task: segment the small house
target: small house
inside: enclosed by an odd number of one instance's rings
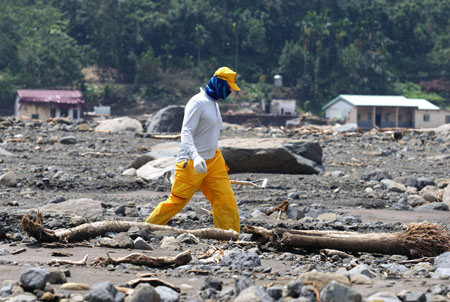
[[[284,115],[296,116],[298,115],[296,109],[296,102],[295,100],[291,100],[273,99],[270,103],[270,113],[279,116],[286,116]]]
[[[33,119],[42,120],[57,117],[65,117],[74,120],[82,119],[85,104],[81,92],[77,90],[17,90],[17,95],[15,103],[15,115]]]
[[[411,99],[401,96],[390,96],[384,95],[380,96],[372,95],[340,95],[321,108],[325,111],[327,119],[335,119],[347,124],[357,124],[359,128],[366,130],[376,127],[383,128],[434,128],[446,123],[450,123],[450,112],[443,110],[424,99]]]

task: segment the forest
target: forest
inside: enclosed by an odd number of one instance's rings
[[[280,97],[296,99],[299,110],[321,114],[321,107],[339,94],[403,95],[407,97],[424,98],[443,108],[450,109],[450,0],[255,0],[249,1],[177,0],[2,0],[0,6],[0,115],[12,114],[16,89],[78,89],[82,91],[88,108],[99,104],[111,106],[115,115],[148,112],[169,104],[183,104],[204,85],[218,67],[228,66],[238,72],[237,82],[243,90],[229,98],[229,102],[253,102],[272,97]],[[283,88],[275,88],[272,79],[276,73],[283,76]]]

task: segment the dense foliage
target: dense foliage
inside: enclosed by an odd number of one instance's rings
[[[90,104],[111,104],[116,111],[122,108],[139,108],[140,112],[162,104],[185,102],[199,85],[203,85],[216,68],[227,65],[239,72],[238,81],[244,89],[233,101],[252,101],[276,95],[297,99],[299,106],[306,110],[320,111],[321,106],[339,94],[400,94],[412,97],[426,97],[441,106],[450,105],[450,0],[302,0],[290,1],[280,0],[226,1],[204,0],[64,0],[6,0],[0,2],[0,101],[3,108],[12,108],[15,90],[19,88],[80,88]],[[272,79],[275,74],[283,75],[284,87],[280,90],[273,90]]]

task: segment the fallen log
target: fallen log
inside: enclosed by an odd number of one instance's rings
[[[153,257],[138,253],[133,253],[123,257],[111,258],[107,252],[107,258],[98,257],[92,262],[91,266],[106,266],[110,264],[130,263],[136,265],[145,265],[152,268],[162,268],[171,266],[175,267],[187,264],[192,260],[191,252],[189,250],[172,257],[169,256],[165,257]]]
[[[73,228],[58,230],[50,230],[43,227],[43,218],[42,213],[38,210],[36,221],[33,221],[28,215],[24,215],[21,221],[21,227],[28,235],[34,237],[40,242],[74,242],[97,237],[108,232],[126,232],[132,227],[137,227],[141,229],[147,229],[151,231],[158,231],[165,230],[173,232],[177,234],[187,233],[203,239],[227,240],[238,240],[239,234],[232,230],[225,230],[214,228],[208,228],[193,230],[188,230],[142,222],[124,221],[102,221],[90,223],[86,223]]]
[[[410,224],[406,230],[402,232],[388,233],[370,233],[366,234],[357,232],[293,230],[266,230],[262,228],[244,226],[244,232],[255,234],[264,240],[264,239],[281,243],[282,245],[307,249],[335,249],[348,252],[363,252],[387,254],[398,254],[416,257],[431,257],[439,255],[444,252],[450,251],[450,232],[446,230],[443,226],[426,222]]]
[[[49,264],[47,265],[56,265],[54,264],[63,265],[67,264],[69,265],[82,266],[86,266],[87,264],[88,255],[86,254],[84,258],[78,261],[69,260],[65,259],[53,259],[47,263]]]

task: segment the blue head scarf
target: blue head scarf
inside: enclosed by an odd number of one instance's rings
[[[218,78],[214,76],[209,80],[209,81],[204,89],[207,94],[215,100],[221,99],[225,99],[230,95],[231,91],[227,82],[227,81]]]

